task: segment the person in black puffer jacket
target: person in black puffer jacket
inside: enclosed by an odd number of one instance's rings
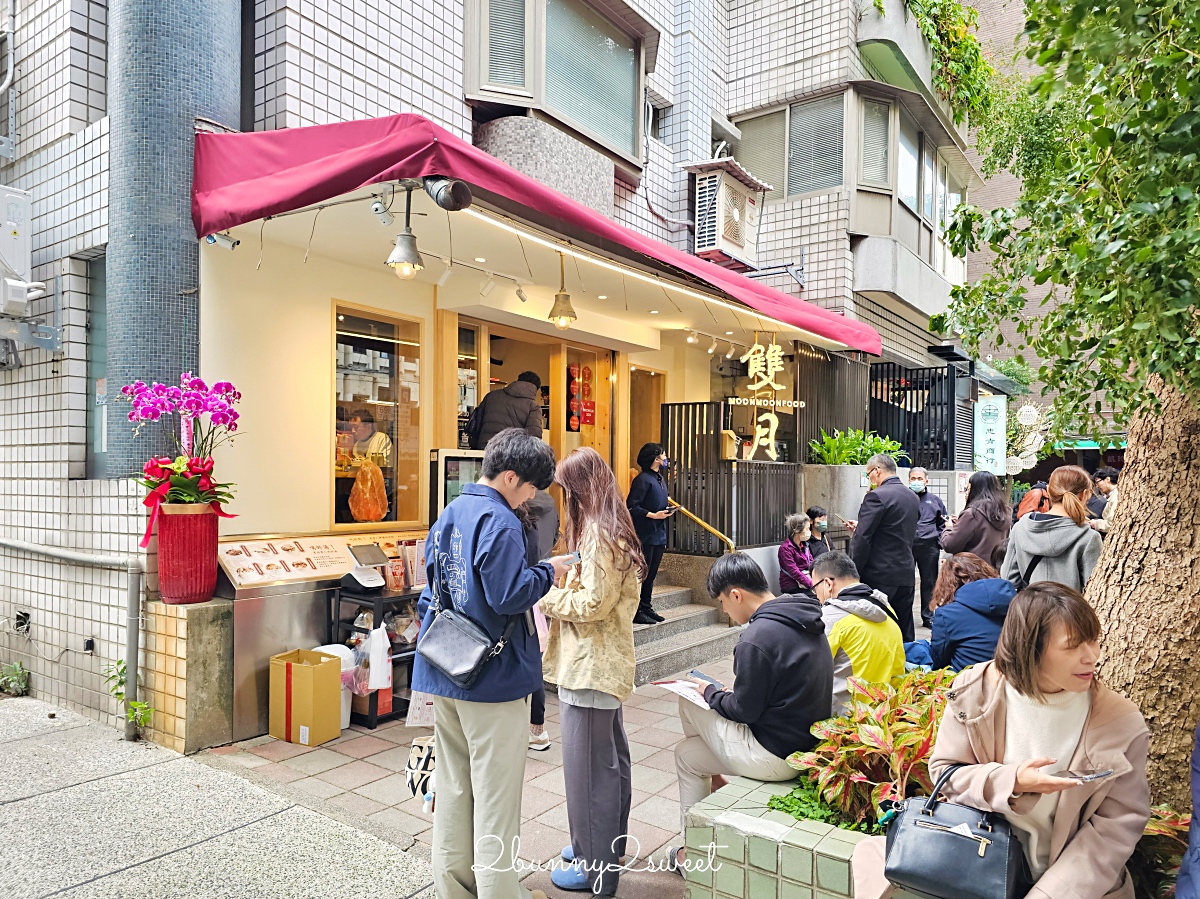
[[[499,390],[493,390],[487,394],[473,412],[466,427],[470,449],[484,450],[491,439],[503,430],[510,428],[520,428],[533,437],[543,437],[541,394],[541,379],[535,372],[527,371],[519,374],[516,381]]]
[[[672,513],[668,503],[668,491],[663,469],[669,461],[662,446],[657,443],[647,443],[638,451],[637,462],[641,471],[632,482],[626,502],[646,561],[648,573],[641,585],[640,603],[633,620],[637,624],[655,624],[665,619],[652,608],[653,585],[667,542],[667,520]]]

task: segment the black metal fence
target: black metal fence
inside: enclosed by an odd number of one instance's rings
[[[722,428],[726,420],[726,404],[719,402],[663,404],[662,409],[662,443],[672,461],[669,473],[669,491],[671,498],[733,540],[738,549],[780,543],[783,538],[783,520],[797,508],[800,464],[721,459]],[[668,531],[667,551],[694,555],[719,556],[726,548],[723,542],[680,513],[674,515]]]
[[[941,470],[973,468],[973,380],[953,365],[912,369],[895,363],[878,363],[870,366],[870,430],[900,442],[912,465]]]
[[[797,412],[797,441],[799,449],[796,458],[801,461],[809,460],[810,442],[820,439],[822,429],[831,434],[836,430],[868,429],[868,393],[870,377],[870,365],[800,345],[797,350],[797,392],[796,399],[805,403],[805,407]]]

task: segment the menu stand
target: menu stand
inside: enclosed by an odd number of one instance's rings
[[[374,627],[381,626],[385,612],[405,603],[415,603],[421,593],[420,588],[397,591],[385,589],[381,591],[361,592],[342,587],[336,591],[331,601],[330,628],[330,642],[344,644],[351,632],[369,634],[369,629],[354,624],[359,607],[370,607],[373,613],[372,622]],[[407,715],[411,696],[412,669],[415,652],[415,641],[405,650],[392,652],[393,669],[403,666],[407,672],[407,686],[398,690],[393,686],[392,712],[380,715],[378,709],[378,691],[371,691],[368,697],[368,713],[351,712],[351,722],[374,730],[380,723]],[[354,608],[349,618],[343,617],[346,605]]]

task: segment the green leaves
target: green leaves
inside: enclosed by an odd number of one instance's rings
[[[820,441],[810,441],[811,461],[816,464],[847,465],[865,464],[873,455],[880,454],[890,455],[898,461],[907,457],[898,441],[882,437],[873,432],[867,432],[857,429],[849,429],[844,432],[836,429],[831,436],[822,428]]]
[[[869,832],[877,831],[882,800],[904,798],[911,783],[930,790],[927,764],[945,702],[945,694],[955,674],[945,670],[932,672],[915,671],[894,679],[891,684],[868,684],[853,678],[848,681],[852,703],[846,715],[815,724],[811,732],[822,740],[813,752],[793,755],[788,762],[807,773],[819,790],[825,804]]]

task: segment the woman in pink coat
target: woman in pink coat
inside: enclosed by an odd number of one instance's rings
[[[951,776],[944,790],[946,800],[1005,815],[1020,841],[1036,883],[1027,899],[1134,899],[1134,888],[1126,866],[1151,814],[1146,768],[1149,733],[1140,711],[1132,702],[1097,681],[1095,667],[1099,654],[1100,622],[1081,594],[1059,583],[1041,582],[1020,591],[1011,604],[997,647],[995,660],[963,671],[952,685],[929,767],[934,780],[951,764],[966,765]],[[862,899],[889,895],[890,889],[882,878],[883,849],[875,839],[860,844],[854,856],[856,895]],[[1080,770],[1109,771],[1113,774],[1087,783],[1058,774]]]

